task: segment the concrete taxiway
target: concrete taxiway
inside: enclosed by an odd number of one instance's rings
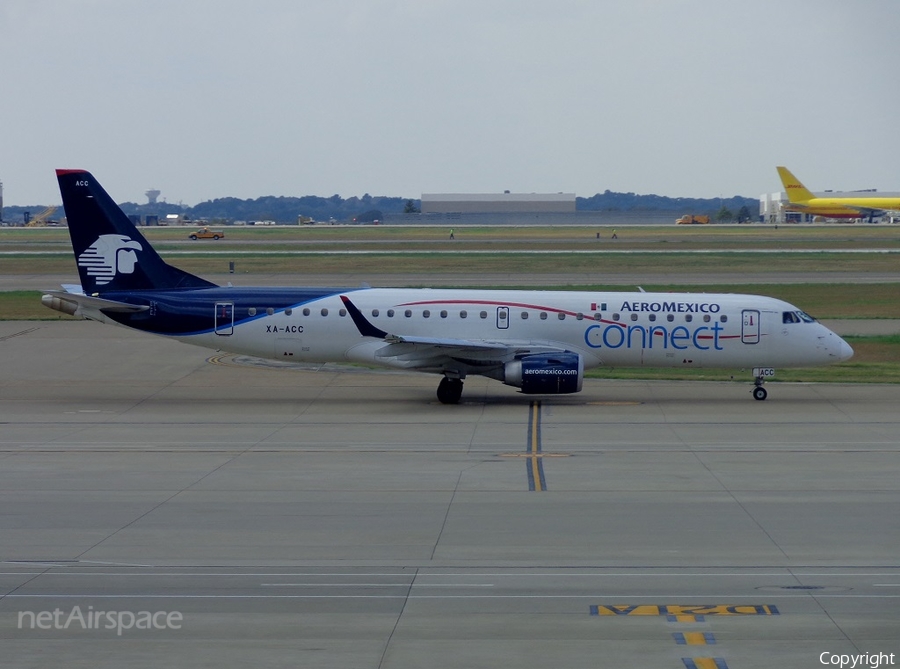
[[[627,667],[818,667],[823,654],[900,653],[900,387],[880,385],[772,384],[767,402],[752,401],[749,383],[587,381],[581,395],[532,399],[493,381],[469,379],[461,406],[443,406],[434,399],[436,377],[327,366],[317,369],[271,365],[87,322],[1,322],[0,327],[0,635],[4,667],[139,667],[180,666],[463,667],[582,666]],[[170,613],[140,627],[141,611]]]

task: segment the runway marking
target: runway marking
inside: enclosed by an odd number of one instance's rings
[[[702,615],[667,615],[667,621],[673,623],[692,624],[705,622],[705,617]]]
[[[590,610],[590,615],[615,616],[673,616],[685,615],[724,616],[757,615],[761,616],[780,615],[778,608],[772,605],[634,605],[591,605]]]
[[[137,593],[115,594],[80,593],[45,593],[35,594],[13,593],[0,596],[0,600],[7,599],[73,599],[77,598],[88,599],[125,599],[129,598],[142,599],[363,599],[367,598],[380,599],[430,599],[511,600],[558,600],[594,598],[594,595],[576,595],[572,594],[556,595],[499,595],[495,594],[475,595],[453,595],[449,594],[419,595],[381,595],[369,594],[335,595],[326,594],[320,595],[299,594],[295,595],[265,594],[223,595],[183,594],[157,594]],[[856,595],[817,595],[818,599],[830,598],[863,599],[900,599],[900,596]],[[796,599],[809,597],[798,595],[775,596],[784,599]],[[693,595],[682,595],[681,598],[691,598]],[[636,595],[630,598],[640,597]]]
[[[537,577],[562,578],[610,578],[687,577],[708,579],[712,578],[753,577],[782,577],[786,578],[809,577],[870,578],[878,576],[896,576],[892,573],[843,573],[796,572],[792,574],[775,572],[725,572],[721,573],[699,572],[662,572],[650,573],[638,571],[632,572],[590,573],[522,572],[447,572],[442,571],[425,574],[428,577],[452,577],[515,578],[526,577],[530,579]],[[393,577],[401,578],[408,575],[401,571],[393,572],[186,572],[168,572],[164,571],[141,572],[91,571],[10,571],[0,572],[0,576],[39,575],[48,576],[105,577],[113,576],[140,577],[188,577],[192,578],[209,577],[215,578],[230,577]],[[107,564],[90,561],[70,560],[8,560],[0,563],[7,565],[20,565],[26,567],[44,566],[69,569],[86,564]],[[900,583],[872,584],[878,587],[900,587]],[[132,565],[139,568],[152,569],[153,565]]]
[[[709,632],[680,632],[676,633],[672,633],[672,637],[678,645],[716,645],[716,641],[713,633]]]
[[[728,669],[726,661],[722,658],[715,658],[704,657],[700,658],[682,658],[682,661],[686,669]]]
[[[541,401],[532,401],[529,408],[529,420],[526,451],[527,461],[528,491],[546,491],[546,484],[541,451],[542,447],[541,440]]]
[[[431,587],[438,588],[442,587],[453,588],[489,588],[494,587],[494,584],[474,584],[464,583],[460,584],[440,583],[413,583],[406,582],[389,584],[383,583],[261,583],[260,587],[363,587],[390,588]]]

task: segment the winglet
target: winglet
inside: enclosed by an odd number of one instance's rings
[[[802,203],[815,197],[786,167],[780,166],[776,167],[790,202],[795,203]]]
[[[360,311],[351,301],[347,296],[341,294],[340,298],[344,304],[354,323],[363,337],[372,337],[382,339],[386,339],[389,337],[388,333],[378,328],[368,321]]]

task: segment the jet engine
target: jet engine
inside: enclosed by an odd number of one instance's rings
[[[582,388],[584,366],[582,357],[576,353],[550,353],[529,355],[505,364],[503,382],[508,385],[519,387],[524,394],[562,394],[579,392]]]

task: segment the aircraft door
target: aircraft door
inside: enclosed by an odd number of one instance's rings
[[[217,302],[215,305],[215,334],[222,336],[229,336],[233,334],[234,304],[231,302]]]
[[[741,341],[746,344],[755,344],[759,343],[760,335],[760,312],[757,310],[743,310],[742,315],[742,324]]]
[[[497,308],[496,321],[496,325],[498,329],[509,329],[509,307],[502,306]]]

